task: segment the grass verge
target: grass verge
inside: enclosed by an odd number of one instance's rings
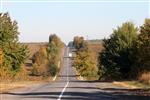
[[[113,82],[113,84],[121,86],[128,88],[135,89],[150,89],[150,84],[145,84],[138,81],[125,81],[121,82]]]

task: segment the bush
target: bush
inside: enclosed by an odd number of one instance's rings
[[[39,66],[43,64],[47,64],[48,60],[48,56],[47,52],[46,47],[42,47],[38,50],[40,51],[38,51],[34,54],[32,59],[33,61],[33,63],[35,63]]]
[[[14,77],[15,80],[18,81],[24,80],[28,80],[28,74],[26,68],[25,70],[25,66],[21,66],[21,70],[19,72],[18,71]]]
[[[35,63],[33,64],[32,75],[38,76],[42,74],[41,71],[40,66],[39,66]]]
[[[51,64],[49,67],[49,72],[51,76],[55,76],[56,75],[58,71],[58,67],[54,64]]]
[[[1,81],[4,80],[6,81],[14,79],[13,78],[13,76],[11,72],[8,68],[4,67],[1,67],[0,70],[0,79]]]
[[[39,76],[48,76],[49,75],[48,72],[48,66],[46,64],[40,65],[39,65],[35,63],[33,64],[32,75]]]

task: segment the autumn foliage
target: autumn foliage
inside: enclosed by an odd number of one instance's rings
[[[73,65],[76,69],[80,75],[87,79],[94,79],[92,78],[96,79],[98,71],[96,60],[96,58],[94,57],[92,52],[89,48],[88,42],[85,41],[83,37],[75,37],[73,43],[74,48],[75,46],[76,52],[76,56],[74,60]]]

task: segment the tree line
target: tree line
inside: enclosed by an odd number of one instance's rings
[[[132,22],[128,22],[124,23],[120,26],[117,27],[117,29],[114,29],[112,35],[108,38],[103,40],[104,50],[100,53],[99,58],[99,71],[100,79],[105,79],[110,80],[115,79],[113,80],[124,79],[138,79],[138,78],[142,73],[146,73],[150,72],[150,19],[145,19],[145,21],[143,25],[139,28],[135,26]]]
[[[18,26],[16,21],[12,21],[8,13],[0,13],[0,50],[2,53],[2,58],[0,62],[2,62],[0,65],[0,79],[4,80],[8,79],[9,80],[19,80],[23,79],[23,77],[27,78],[27,71],[24,64],[27,59],[29,59],[29,54],[30,52],[27,45],[25,45],[22,43],[20,43],[18,38],[19,34],[18,30]],[[61,62],[61,55],[64,44],[57,35],[53,34],[52,33],[49,37],[49,41],[47,45],[42,47],[33,55],[32,59],[33,65],[33,69],[31,70],[31,74],[35,76],[52,76],[56,75],[59,70],[59,69]]]
[[[48,45],[44,46],[46,47],[41,47],[39,51],[34,54],[33,59],[32,59],[34,64],[33,67],[32,73],[33,75],[44,76],[55,76],[57,73],[59,69],[61,61],[61,57],[62,49],[64,45],[63,43],[57,35],[53,34],[52,33],[49,37],[49,41]]]
[[[144,24],[140,27],[135,26],[132,22],[126,22],[114,29],[112,33],[109,38],[103,39],[103,44],[104,48],[100,54],[98,58],[98,63],[92,52],[89,48],[88,42],[82,37],[74,37],[73,45],[76,50],[76,56],[74,59],[73,65],[77,70],[80,75],[88,79],[91,77],[99,77],[100,80],[109,80],[132,79],[137,79],[143,73],[150,73],[150,19],[145,19]],[[19,33],[18,30],[18,26],[16,21],[12,21],[8,13],[0,13],[0,50],[2,53],[2,59],[0,59],[2,63],[0,66],[0,79],[7,77],[8,78],[13,78],[17,76],[23,76],[19,74],[24,74],[25,70],[22,66],[28,57],[29,51],[27,46],[19,42],[18,37]],[[59,70],[59,62],[61,58],[61,51],[64,45],[60,38],[57,35],[53,34],[49,36],[49,41],[46,47],[41,47],[39,51],[34,55],[32,60],[34,64],[33,65],[32,75],[45,76],[50,76],[48,75],[54,76]]]
[[[134,23],[130,22],[126,22],[114,29],[112,34],[107,38],[103,39],[102,43],[104,48],[99,54],[98,59],[98,64],[96,64],[96,58],[93,58],[93,56],[89,48],[88,42],[82,37],[77,37],[79,36],[74,37],[73,44],[73,45],[76,50],[76,56],[73,62],[73,64],[81,76],[88,77],[88,76],[99,75],[99,80],[111,80],[138,79],[143,73],[147,73],[147,77],[149,75],[150,69],[150,23],[150,19],[145,19],[145,20],[144,24],[140,27],[138,28]],[[149,81],[148,77],[144,80]]]

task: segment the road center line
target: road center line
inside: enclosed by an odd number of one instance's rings
[[[68,69],[69,66],[68,65],[69,62],[68,61],[69,59],[68,58],[66,59],[67,63],[66,61],[67,70],[66,68],[67,72],[67,82],[60,95],[59,94],[59,98],[56,100],[61,100],[62,97],[65,91],[69,84]],[[66,51],[67,51],[67,57],[68,55],[68,47]]]
[[[56,100],[61,100],[61,98],[63,95],[63,94],[68,86],[69,84],[69,82],[67,82],[60,95],[59,94],[59,98]]]

